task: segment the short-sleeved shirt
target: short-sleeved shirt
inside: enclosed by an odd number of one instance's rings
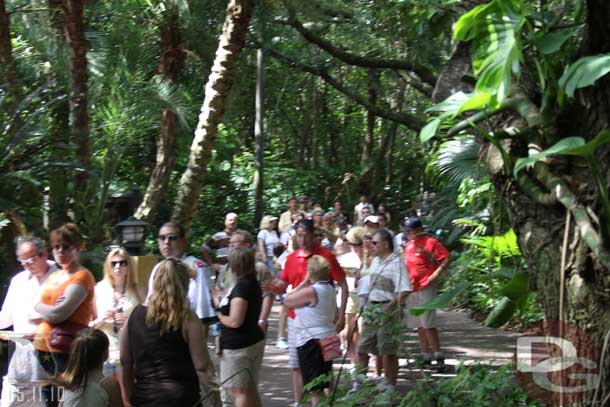
[[[281,214],[278,224],[278,228],[281,232],[282,231],[286,228],[292,225],[292,214],[297,212],[291,212],[290,209],[285,212]]]
[[[344,280],[346,276],[345,273],[337,261],[335,256],[329,251],[319,246],[317,246],[312,249],[308,255],[305,255],[301,249],[298,249],[289,255],[281,273],[279,279],[294,287],[298,286],[302,282],[303,282],[307,274],[307,265],[310,257],[314,255],[319,255],[328,260],[330,267],[330,276],[332,281],[340,281]],[[294,319],[295,317],[294,309],[289,309],[289,317]]]
[[[193,256],[185,256],[180,260],[196,271],[196,278],[190,280],[187,294],[191,308],[197,315],[200,319],[213,317],[215,314],[211,299],[211,275],[210,268],[201,260]],[[159,263],[154,267],[150,275],[148,285],[148,294],[145,302],[147,304],[153,291],[153,284]]]
[[[273,257],[273,252],[274,246],[278,243],[280,243],[280,239],[276,231],[274,230],[261,229],[258,233],[257,238],[263,240],[266,250],[266,255],[272,257]]]
[[[418,291],[426,287],[428,278],[437,268],[440,262],[441,262],[450,256],[450,252],[437,240],[430,236],[424,235],[420,235],[413,240],[409,240],[406,244],[404,250],[404,262],[407,267],[414,291]]]
[[[363,281],[362,288],[366,287],[367,292],[362,293],[368,297],[368,302],[381,302],[392,301],[398,293],[412,291],[411,283],[406,269],[399,254],[393,253],[383,260],[378,257],[374,257],[371,264],[369,273],[366,277],[369,281]]]
[[[224,349],[241,349],[255,344],[264,339],[264,334],[258,324],[258,319],[260,314],[262,303],[262,294],[259,282],[254,275],[249,275],[237,281],[230,293],[224,297],[220,304],[219,311],[224,315],[230,315],[230,303],[233,298],[242,298],[247,301],[247,306],[246,315],[242,325],[237,328],[230,328],[221,324],[221,347]]]
[[[63,271],[56,271],[46,280],[41,290],[41,303],[48,305],[55,305],[58,298],[64,294],[65,290],[68,286],[76,284],[84,287],[87,291],[87,296],[67,320],[68,321],[86,326],[93,319],[95,311],[94,296],[95,279],[88,269],[81,267],[76,272],[72,273],[65,279],[65,275]],[[49,352],[56,351],[48,345],[47,340],[49,337],[53,326],[48,321],[43,321],[38,328],[37,337],[34,342],[34,345],[37,350]]]

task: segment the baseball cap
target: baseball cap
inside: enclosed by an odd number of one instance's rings
[[[364,220],[365,225],[368,222],[378,224],[379,222],[379,216],[375,215],[368,215]]]
[[[226,239],[230,239],[231,236],[227,233],[223,231],[222,231],[214,234],[211,238],[214,241],[218,241]]]
[[[421,219],[420,221],[419,217],[413,216],[414,217],[410,217],[406,218],[403,224],[403,231],[405,232],[409,232],[417,228],[421,228],[422,226]]]

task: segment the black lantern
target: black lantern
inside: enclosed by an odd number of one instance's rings
[[[115,226],[118,231],[121,244],[128,251],[130,255],[135,255],[135,256],[143,254],[144,250],[144,243],[147,225],[149,224],[133,217],[129,217]]]

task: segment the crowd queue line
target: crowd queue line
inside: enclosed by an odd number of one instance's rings
[[[171,406],[222,405],[221,397],[238,406],[263,406],[257,387],[271,308],[276,299],[282,303],[276,347],[288,350],[295,406],[303,405],[304,385],[316,380],[317,385],[308,387],[313,406],[319,402],[332,384],[332,360],[345,351],[355,366],[353,373],[367,373],[371,354],[376,358],[377,385],[390,396],[395,391],[398,369],[398,329],[417,329],[421,365],[445,369],[434,310],[416,318],[403,310],[423,304],[436,296],[439,276],[449,264],[450,254],[437,239],[426,233],[416,212],[405,218],[397,235],[386,227],[390,215],[382,204],[376,210],[363,195],[354,209],[352,227],[339,201],[329,212],[310,207],[307,197],[289,199],[289,209],[278,217],[265,215],[255,240],[249,232],[238,229],[238,214],[226,214],[224,228],[201,247],[202,260],[185,253],[188,238],[182,225],[170,221],[158,230],[158,248],[164,259],[152,268],[147,289],[135,286],[133,260],[124,248],[113,248],[104,261],[104,278],[97,284],[92,274],[79,263],[83,240],[78,227],[70,222],[50,232],[49,241],[54,262],[49,259],[46,241],[33,235],[17,238],[16,255],[24,270],[13,277],[0,314],[0,330],[13,326],[13,332],[3,331],[4,338],[15,340],[15,348],[2,387],[1,406]],[[218,373],[211,361],[207,340],[210,329],[219,328],[214,349],[221,360]],[[353,391],[363,384],[354,379]],[[387,316],[379,322],[380,312]]]

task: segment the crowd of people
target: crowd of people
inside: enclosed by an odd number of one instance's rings
[[[420,347],[419,365],[444,370],[435,313],[431,310],[416,318],[406,311],[436,297],[439,277],[449,264],[450,254],[437,239],[425,232],[417,213],[410,213],[400,222],[401,232],[396,234],[387,227],[391,217],[383,203],[374,207],[364,195],[349,214],[337,200],[329,211],[310,204],[308,197],[291,198],[284,214],[263,216],[257,236],[238,228],[238,214],[227,213],[223,228],[200,247],[202,260],[186,253],[189,239],[182,225],[168,221],[158,230],[157,241],[162,260],[152,269],[146,288],[135,286],[133,259],[124,248],[112,248],[104,261],[104,278],[96,283],[92,274],[79,263],[84,241],[76,224],[66,224],[51,232],[49,240],[53,261],[49,258],[45,239],[26,235],[16,241],[16,256],[24,270],[13,277],[0,314],[0,330],[13,325],[13,333],[3,335],[17,343],[2,389],[2,406],[26,405],[63,406],[130,406],[221,405],[221,397],[237,406],[263,406],[257,387],[273,303],[281,303],[276,348],[287,349],[292,376],[295,406],[301,406],[307,393],[315,406],[332,385],[332,362],[345,352],[353,364],[354,391],[362,384],[356,377],[366,377],[370,357],[374,356],[379,389],[391,395],[397,383],[399,338],[403,331],[417,329]],[[209,352],[212,348],[219,357],[218,377]],[[215,337],[215,345],[209,345],[210,327]]]

